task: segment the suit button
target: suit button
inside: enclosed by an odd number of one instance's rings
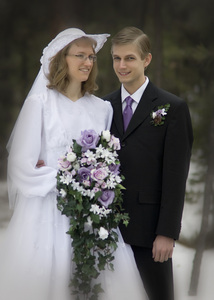
[[[125,145],[125,142],[122,142],[121,145],[121,147],[125,147],[126,143]]]

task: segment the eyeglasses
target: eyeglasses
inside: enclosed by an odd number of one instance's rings
[[[72,56],[76,57],[80,60],[83,61],[87,61],[85,60],[89,59],[89,61],[94,63],[95,61],[96,63],[97,57],[96,55],[89,55],[89,56],[82,54],[75,54],[77,55],[73,54],[67,54],[67,56]]]

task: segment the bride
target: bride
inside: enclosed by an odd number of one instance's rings
[[[25,101],[9,141],[8,146],[9,155],[8,162],[8,188],[10,207],[15,209],[7,230],[6,238],[2,248],[0,274],[0,293],[3,300],[70,300],[75,299],[70,293],[69,284],[73,269],[71,240],[68,234],[69,222],[67,217],[62,215],[56,204],[56,186],[57,160],[66,150],[73,140],[78,138],[82,130],[93,129],[99,134],[110,128],[113,112],[110,103],[92,95],[97,87],[95,81],[97,71],[96,54],[102,47],[109,35],[105,34],[86,35],[81,29],[69,28],[58,34],[44,50],[41,60],[41,69]],[[124,243],[118,229],[119,240],[117,249],[115,253],[114,266],[115,271],[103,270],[100,279],[104,292],[101,299],[110,300],[145,300],[145,296],[141,281],[130,246]],[[42,159],[46,163],[38,169],[37,162]]]

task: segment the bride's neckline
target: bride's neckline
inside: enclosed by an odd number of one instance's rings
[[[60,93],[64,98],[73,103],[75,103],[82,99],[84,96],[85,95],[81,95],[78,99],[74,100],[73,100],[64,93]]]

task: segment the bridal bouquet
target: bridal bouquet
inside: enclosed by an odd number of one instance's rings
[[[113,262],[114,258],[113,254],[117,247],[118,237],[116,229],[121,221],[127,226],[129,218],[127,214],[122,212],[122,195],[121,190],[124,189],[121,183],[124,178],[119,171],[120,164],[118,159],[118,155],[116,151],[120,149],[119,139],[115,138],[108,130],[102,132],[100,136],[93,130],[85,130],[77,140],[73,140],[72,146],[68,149],[67,153],[58,160],[59,169],[57,175],[57,186],[58,194],[57,201],[58,209],[65,215],[70,218],[70,228],[68,232],[72,240],[73,254],[73,260],[76,266],[71,281],[71,287],[78,300],[82,296],[92,300],[97,299],[100,292],[104,292],[101,286],[97,279],[101,271],[107,268],[114,270]]]

